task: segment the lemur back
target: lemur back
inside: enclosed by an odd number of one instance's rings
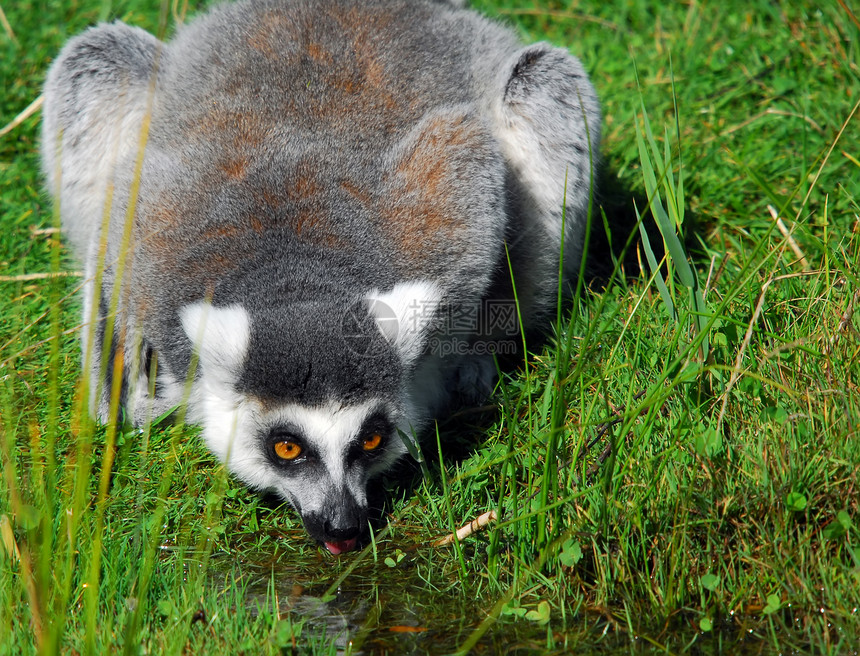
[[[508,29],[445,2],[393,0],[250,0],[219,6],[182,28],[169,44],[121,23],[101,25],[70,41],[54,64],[46,82],[42,150],[48,187],[56,196],[67,236],[85,265],[84,313],[83,346],[89,357],[93,405],[104,420],[113,420],[109,388],[119,384],[123,410],[137,424],[184,403],[213,451],[252,487],[275,490],[294,503],[312,535],[336,553],[354,547],[364,524],[367,482],[407,451],[399,435],[416,435],[458,395],[476,400],[489,391],[495,368],[488,353],[439,354],[429,347],[448,338],[449,317],[483,311],[488,301],[513,301],[512,276],[525,329],[540,327],[555,305],[562,240],[567,277],[579,267],[582,233],[599,145],[600,115],[595,93],[580,63],[565,51],[543,44],[521,47]],[[100,378],[122,356],[122,380]],[[496,339],[475,329],[466,341]],[[187,376],[194,377],[189,399],[182,396]]]

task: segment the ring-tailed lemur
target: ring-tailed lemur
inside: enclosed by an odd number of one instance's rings
[[[366,527],[367,482],[407,452],[400,435],[416,435],[459,394],[477,398],[490,390],[495,370],[486,345],[499,337],[488,305],[512,299],[512,276],[525,328],[541,325],[556,305],[562,236],[566,278],[577,271],[602,122],[597,98],[581,63],[566,51],[543,43],[522,47],[511,31],[451,2],[408,0],[247,0],[217,7],[181,28],[168,44],[121,22],[96,26],[68,42],[46,77],[42,153],[48,187],[57,199],[66,236],[85,265],[83,346],[94,407],[103,421],[112,420],[111,388],[117,386],[122,412],[138,425],[185,402],[190,420],[200,424],[208,447],[252,488],[275,491],[294,505],[311,535],[335,554],[356,548]]]

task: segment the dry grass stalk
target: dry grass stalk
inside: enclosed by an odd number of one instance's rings
[[[0,137],[4,136],[10,132],[28,118],[37,112],[41,108],[43,101],[43,95],[40,95],[23,110],[8,124],[0,130]]]
[[[448,535],[433,542],[431,546],[438,547],[453,543],[455,540],[460,541],[474,533],[485,528],[490,522],[497,519],[497,514],[495,510],[491,510],[479,516],[471,522],[463,526],[454,533]]]
[[[83,273],[79,271],[56,271],[54,272],[48,272],[32,273],[12,275],[0,275],[0,282],[25,282],[39,280],[52,279],[66,277],[82,277]]]
[[[800,262],[804,271],[810,271],[811,268],[804,254],[783,221],[779,216],[775,208],[771,205],[766,205],[780,232],[786,240],[788,244]]]

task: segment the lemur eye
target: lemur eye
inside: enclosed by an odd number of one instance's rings
[[[377,433],[373,433],[367,437],[363,440],[362,447],[364,451],[372,451],[378,448],[382,442],[382,438],[381,434]]]
[[[302,447],[294,441],[279,441],[274,444],[274,450],[276,455],[281,459],[285,461],[292,461],[299,457],[303,451]]]

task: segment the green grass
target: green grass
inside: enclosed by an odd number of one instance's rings
[[[40,185],[35,115],[0,140],[0,466],[0,653],[292,653],[335,653],[334,634],[366,653],[447,653],[476,642],[476,652],[783,653],[855,654],[860,644],[860,435],[860,342],[855,315],[860,305],[860,116],[851,113],[860,99],[860,28],[839,2],[670,3],[658,9],[640,0],[608,3],[484,2],[472,4],[517,26],[525,38],[569,45],[590,71],[604,107],[604,178],[594,214],[593,243],[602,243],[607,222],[618,254],[642,215],[659,267],[650,267],[648,246],[636,241],[613,269],[605,252],[589,262],[599,275],[565,316],[551,341],[508,376],[494,399],[499,412],[461,417],[441,425],[442,466],[432,434],[423,447],[432,474],[409,490],[391,485],[392,520],[364,553],[333,559],[308,542],[293,512],[259,499],[226,476],[190,428],[162,426],[112,437],[103,427],[90,433],[78,410],[77,277],[26,279],[22,275],[77,268],[51,229],[56,221]],[[16,40],[0,32],[0,127],[36,98],[46,67],[66,39],[100,18],[118,17],[156,32],[160,20],[155,2],[2,3]],[[488,529],[453,546],[432,547],[432,540],[494,508],[501,515]],[[683,215],[682,238],[691,255],[688,274],[669,229]],[[654,225],[659,190],[665,245]],[[767,207],[775,208],[792,240],[785,239]],[[408,633],[390,630],[404,625],[428,630]]]

